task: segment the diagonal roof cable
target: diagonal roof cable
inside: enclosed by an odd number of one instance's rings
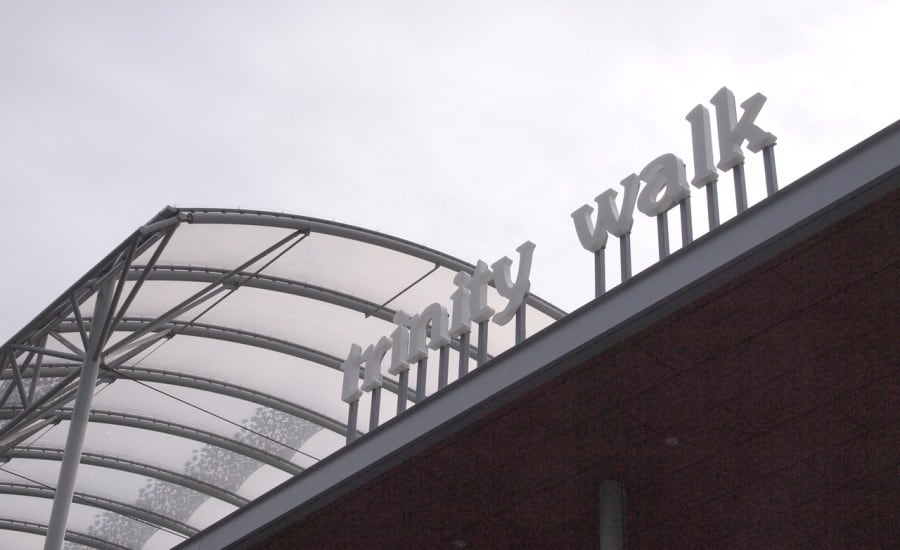
[[[125,373],[112,368],[104,367],[142,386],[166,396],[186,405],[212,416],[227,423],[279,445],[317,461],[322,460],[310,454],[269,436],[202,407],[185,400],[133,377]]]
[[[26,449],[30,449],[31,447],[35,445],[45,436],[49,433],[50,430],[56,426],[56,423],[51,423],[46,426],[41,432],[39,436],[25,446]]]
[[[423,280],[436,271],[441,266],[437,263],[435,263],[432,269],[427,272],[401,290],[391,297],[386,301],[371,311],[365,314],[366,318],[382,310],[389,304]]]

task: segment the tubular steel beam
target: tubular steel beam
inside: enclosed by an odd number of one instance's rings
[[[187,336],[209,338],[252,346],[293,356],[340,371],[341,359],[323,352],[291,342],[251,332],[218,325],[194,322],[190,323],[183,321],[170,321],[156,326],[154,330],[163,331],[170,331],[174,334]],[[119,330],[139,330],[146,325],[152,323],[152,319],[127,317],[120,322]],[[384,380],[384,388],[396,393],[398,389],[397,384],[389,380]],[[69,322],[62,322],[59,328],[63,332],[75,329]],[[417,396],[413,394],[409,397],[412,402],[417,402]],[[361,377],[365,369],[361,369]]]
[[[285,459],[266,451],[234,439],[180,424],[142,416],[111,411],[93,410],[89,417],[89,421],[105,424],[110,424],[153,431],[190,439],[228,450],[240,454],[282,470],[292,475],[302,472],[303,468]],[[58,414],[61,420],[70,420],[73,413],[72,409],[62,409]],[[0,421],[8,416],[9,411],[0,411]]]
[[[123,302],[118,311],[112,324],[112,330],[114,331],[123,316],[130,306],[148,276],[158,261],[159,257],[166,247],[171,239],[177,227],[177,223],[170,225],[161,241],[157,246],[146,265],[142,266],[140,274],[135,277],[131,276],[134,268],[132,264],[126,272],[126,277],[130,280],[136,280],[125,300]]]
[[[127,336],[115,344],[109,347],[109,352],[127,344],[153,329],[158,325],[172,320],[184,313],[205,302],[227,288],[226,284],[238,273],[249,267],[285,245],[300,235],[302,240],[303,231],[299,230],[284,237],[228,272],[222,275],[215,281],[210,283],[205,287],[158,317],[148,326]]]
[[[98,291],[93,317],[98,320],[98,325],[91,328],[88,345],[86,350],[73,411],[68,429],[64,458],[60,467],[47,534],[44,546],[44,550],[60,550],[64,540],[69,511],[72,500],[79,463],[89,418],[94,389],[96,385],[103,343],[103,331],[97,328],[105,325],[112,301],[112,278],[107,278]]]
[[[105,346],[112,332],[116,309],[117,309],[126,280],[127,275],[134,259],[138,243],[138,239],[132,239],[131,244],[127,249],[122,260],[122,267],[121,267],[109,308],[109,312],[104,319],[101,334],[100,344],[101,348]]]
[[[23,384],[21,372],[12,351],[7,354],[9,362],[9,364],[12,370],[14,384],[19,393],[20,401],[24,406],[28,406],[30,404]]]
[[[393,250],[437,264],[444,267],[458,271],[464,271],[470,274],[474,272],[474,265],[437,251],[405,240],[353,226],[314,218],[285,214],[259,211],[228,209],[191,209],[179,209],[179,215],[186,214],[188,223],[253,225],[303,230],[345,238]],[[564,316],[565,312],[541,299],[529,294],[526,301],[529,305],[556,320]]]
[[[139,367],[129,367],[121,366],[112,371],[106,371],[121,375],[125,379],[144,382],[165,384],[201,390],[244,400],[301,418],[342,435],[346,435],[346,424],[286,400],[261,392],[219,380],[182,373]],[[44,369],[45,377],[64,376],[77,368],[75,365],[45,365]]]
[[[250,272],[240,272],[233,276],[241,281],[241,287],[245,287],[282,293],[319,301],[355,311],[392,323],[395,310],[361,298],[323,287],[279,277]],[[179,281],[209,283],[216,280],[228,271],[221,268],[178,265],[161,265],[155,267],[145,278],[154,281]],[[133,266],[128,279],[138,278],[138,272],[143,276],[145,266]],[[458,345],[454,341],[451,345],[458,351]],[[430,325],[427,332],[430,337]]]
[[[80,356],[83,357],[85,348],[80,349],[76,346],[64,338],[54,330],[48,331],[48,336],[49,336],[68,349],[76,356]]]
[[[76,492],[72,495],[74,503],[101,509],[183,535],[186,539],[199,531],[187,524],[167,516],[122,502],[86,493]],[[48,499],[53,499],[56,491],[53,487],[22,483],[0,482],[0,494],[5,494]]]
[[[80,367],[74,367],[69,374],[64,377],[62,381],[57,384],[38,398],[33,400],[28,407],[18,410],[13,415],[8,417],[9,421],[0,428],[0,439],[6,438],[24,424],[36,418],[42,417],[53,412],[56,407],[62,404],[62,399],[69,400],[74,393],[72,385],[80,373]],[[1,411],[10,409],[4,407]]]
[[[29,389],[29,404],[34,400],[37,387],[37,383],[40,377],[41,370],[43,363],[43,353],[36,356],[34,367],[32,371],[32,377]],[[40,347],[46,347],[46,335],[40,341]]]
[[[241,271],[234,276],[241,280],[241,286],[278,292],[321,301],[360,312],[392,323],[394,310],[361,298],[319,286],[265,274]],[[179,265],[157,265],[147,274],[146,279],[154,281],[179,281],[211,283],[228,271],[220,268]],[[133,266],[128,279],[134,279],[144,273],[145,266]]]
[[[93,466],[112,469],[156,479],[184,487],[202,494],[213,497],[238,507],[246,505],[249,501],[233,492],[195,478],[166,469],[140,462],[102,454],[84,452],[81,459],[81,463]],[[25,459],[62,461],[63,450],[45,447],[15,447],[6,452],[5,456],[11,459],[16,458]]]
[[[66,534],[65,539],[66,541],[102,550],[131,550],[126,547],[98,537],[69,530]],[[47,535],[48,529],[46,525],[35,522],[17,520],[6,518],[0,518],[0,530],[7,530],[28,533],[43,536]]]
[[[44,428],[51,424],[58,424],[59,420],[55,417],[50,417],[39,420],[31,424],[27,428],[18,430],[14,435],[0,440],[0,457],[7,459],[9,458],[8,451],[13,447]]]
[[[54,328],[59,319],[65,318],[73,312],[73,307],[82,302],[88,297],[93,294],[106,277],[112,273],[118,273],[121,267],[120,260],[124,251],[131,246],[134,239],[138,239],[137,254],[139,255],[158,240],[159,235],[144,236],[136,232],[127,238],[108,254],[93,268],[72,285],[63,295],[58,298],[27,324],[3,345],[3,349],[16,345],[28,345],[40,341],[47,332]],[[73,313],[77,316],[81,313]]]

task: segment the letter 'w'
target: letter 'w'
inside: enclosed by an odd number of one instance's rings
[[[589,251],[596,252],[604,248],[608,238],[608,234],[612,234],[620,238],[630,232],[633,224],[633,215],[640,185],[640,179],[636,174],[632,174],[620,182],[624,190],[621,213],[617,207],[614,200],[618,194],[613,188],[602,193],[595,198],[597,205],[597,218],[592,228],[591,217],[594,208],[586,204],[571,213],[581,245]]]

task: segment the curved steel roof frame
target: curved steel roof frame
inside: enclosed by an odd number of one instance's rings
[[[100,381],[110,383],[119,377],[142,383],[166,384],[201,391],[196,398],[217,394],[257,405],[260,411],[277,411],[349,439],[358,434],[353,406],[346,422],[303,403],[296,402],[230,381],[227,372],[207,377],[139,366],[143,356],[179,335],[233,343],[302,359],[314,366],[340,371],[343,359],[322,350],[313,334],[302,334],[303,344],[257,330],[247,330],[241,318],[227,318],[225,322],[203,322],[200,318],[242,286],[287,297],[299,297],[391,323],[395,312],[388,304],[440,268],[473,273],[474,265],[415,243],[358,227],[313,218],[267,212],[225,209],[181,209],[168,207],[136,231],[0,348],[0,378],[6,385],[0,393],[0,458],[26,458],[61,461],[66,468],[63,450],[24,444],[47,427],[74,416],[70,404],[75,398],[83,366],[97,359]],[[354,291],[352,287],[333,288],[266,272],[267,267],[299,245],[298,254],[303,254],[303,241],[312,233],[345,239],[371,246],[374,255],[381,248],[433,264],[434,268],[386,302]],[[275,442],[296,453],[302,443],[288,444],[245,426],[255,436],[240,441],[176,422],[118,411],[92,410],[86,420],[170,434],[236,453],[296,476],[304,468],[270,451]],[[211,265],[169,261],[166,252],[171,242],[178,242],[178,227],[183,223],[203,225],[257,226],[289,231],[273,231],[272,244],[263,249],[234,248],[247,259],[238,265],[230,260]],[[188,488],[239,507],[247,501],[230,490],[158,466],[96,453],[82,453],[83,463],[142,475]],[[148,317],[131,308],[148,281],[179,284],[188,291],[200,290],[173,304],[158,303],[164,313]],[[424,386],[411,388],[405,375],[398,381],[384,377],[382,388],[397,395],[400,403],[416,403],[425,397]],[[555,321],[565,313],[529,293],[525,304]],[[450,346],[481,362],[491,358],[483,351],[479,354],[475,343],[453,341]],[[294,432],[295,443],[307,440],[313,432]],[[381,397],[372,394],[373,420]],[[94,314],[82,310],[94,296]],[[155,285],[153,297],[169,288]],[[40,488],[17,488],[22,491],[43,492]],[[114,382],[102,391],[117,391]],[[44,528],[28,524],[31,533]],[[365,282],[366,274],[360,269],[359,280]],[[227,250],[233,243],[221,242]]]
[[[165,515],[111,499],[81,492],[75,492],[73,499],[74,503],[101,509],[176,533],[186,538],[198,533],[198,529]],[[29,483],[0,482],[0,494],[5,494],[48,499],[53,499],[55,492],[55,488]]]
[[[92,410],[88,420],[93,423],[109,424],[152,431],[189,439],[224,449],[279,469],[291,475],[299,474],[303,468],[287,460],[260,448],[204,430],[181,424],[139,415],[120,412],[99,410]],[[59,409],[55,414],[60,420],[71,420],[73,413],[71,408]],[[0,410],[0,419],[8,419],[15,410]]]
[[[70,530],[67,530],[65,537],[66,541],[102,550],[129,550],[127,546],[122,546],[98,537]],[[0,518],[0,530],[4,530],[15,531],[43,536],[47,535],[48,529],[47,525],[42,523],[18,520],[6,518]]]
[[[289,214],[237,209],[212,209],[191,208],[177,210],[177,216],[185,218],[190,223],[234,224],[257,225],[302,230],[341,237],[396,251],[425,260],[455,271],[474,272],[474,265],[436,250],[406,240],[354,226],[326,220]],[[566,314],[563,310],[534,295],[528,295],[526,303],[557,321]]]
[[[345,436],[347,431],[346,424],[329,418],[284,399],[239,385],[220,380],[183,373],[143,367],[121,366],[105,372],[104,376],[112,378],[120,376],[125,379],[142,382],[163,384],[201,390],[250,402],[307,420],[341,435]],[[79,371],[81,364],[67,363],[69,364],[46,364],[42,370],[42,375],[45,379],[54,378],[63,378]],[[0,378],[8,378],[5,373]]]
[[[231,491],[193,477],[145,463],[99,453],[82,452],[81,463],[102,468],[106,468],[156,479],[183,487],[218,499],[238,507],[242,506],[248,503],[247,499]],[[31,446],[29,447],[14,447],[7,452],[6,456],[11,459],[17,458],[37,460],[44,460],[61,461],[63,457],[63,449],[59,448],[39,447]]]
[[[179,335],[214,339],[247,345],[289,355],[339,371],[342,359],[300,344],[244,330],[214,324],[171,320],[153,327],[151,331],[159,333],[169,331],[168,337]],[[154,323],[155,319],[131,317],[124,317],[116,328],[120,331],[135,331],[143,329]],[[309,412],[309,420],[313,421],[340,433],[346,433],[346,425],[336,420],[321,416],[313,412]],[[396,382],[386,378],[383,382],[383,388],[397,394],[399,390]],[[61,322],[58,329],[61,333],[78,331],[73,323]],[[417,402],[415,391],[411,389],[408,396],[408,401]],[[478,349],[472,345],[473,351]],[[90,322],[86,319],[88,327]],[[117,371],[120,367],[114,367]],[[297,406],[299,410],[304,408]]]

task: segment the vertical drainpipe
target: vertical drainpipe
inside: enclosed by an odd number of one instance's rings
[[[624,485],[616,480],[606,480],[601,483],[599,490],[599,524],[600,546],[601,550],[625,550],[625,492]]]

